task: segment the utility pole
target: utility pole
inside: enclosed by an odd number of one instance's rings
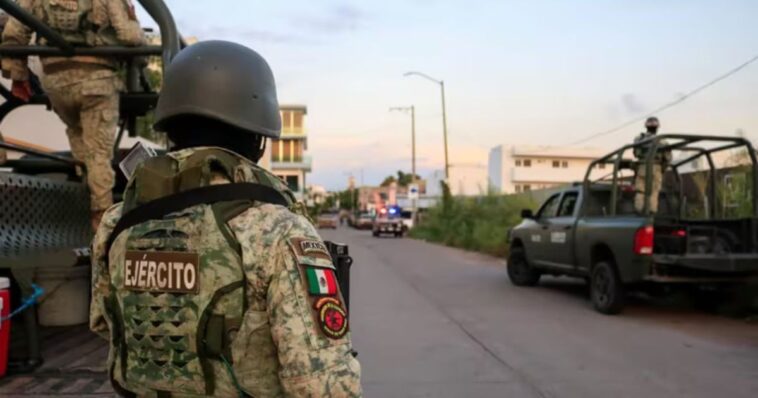
[[[449,183],[450,174],[449,173],[449,168],[448,145],[448,131],[446,109],[446,105],[445,88],[444,81],[440,80],[442,104],[443,131],[444,141],[445,170],[446,183]]]
[[[390,108],[390,111],[398,111],[406,113],[409,112],[411,116],[411,129],[412,151],[411,157],[412,161],[412,182],[415,183],[416,181],[416,139],[415,106],[409,106],[407,107],[394,107]]]
[[[446,109],[445,86],[444,81],[433,78],[421,72],[412,71],[404,74],[404,77],[415,76],[421,77],[439,85],[441,90],[442,113],[443,125],[444,151],[445,163],[445,174],[446,182],[449,181],[449,167],[448,144],[448,133]]]
[[[411,182],[413,186],[417,183],[416,162],[416,134],[415,111],[415,107],[414,105],[406,107],[396,107],[390,108],[390,111],[398,111],[406,113],[410,111],[411,117],[411,123],[412,159],[412,175]],[[416,216],[418,213],[418,200],[414,197],[412,201],[414,224],[416,221]],[[409,195],[410,195],[410,190],[408,191]]]

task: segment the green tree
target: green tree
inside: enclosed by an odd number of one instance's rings
[[[354,189],[348,189],[343,191],[337,192],[333,197],[339,200],[340,209],[347,210],[358,209],[358,190]]]
[[[385,178],[381,184],[382,188],[388,186],[395,182],[401,187],[406,187],[410,185],[413,181],[413,173],[406,173],[398,169],[396,176],[392,175]],[[420,176],[416,175],[416,180],[420,180]]]

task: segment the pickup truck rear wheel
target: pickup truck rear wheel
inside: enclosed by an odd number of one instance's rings
[[[541,276],[540,272],[529,265],[527,260],[525,250],[521,247],[511,247],[507,265],[509,278],[512,284],[516,286],[534,286],[538,283]]]
[[[615,267],[612,263],[605,261],[600,261],[593,267],[590,286],[591,297],[594,308],[601,313],[610,315],[620,313],[624,306],[625,296],[624,288],[617,271]]]

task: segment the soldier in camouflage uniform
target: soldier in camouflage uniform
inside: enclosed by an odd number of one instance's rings
[[[353,356],[344,301],[335,279],[335,270],[325,245],[284,182],[256,164],[263,154],[266,139],[280,137],[281,124],[273,76],[265,60],[247,47],[227,42],[201,42],[182,51],[170,65],[156,112],[156,128],[166,132],[175,146],[169,154],[148,159],[138,166],[126,189],[125,201],[107,210],[93,243],[93,282],[90,328],[111,341],[109,365],[114,386],[121,394],[158,397],[208,396],[301,397],[361,397],[360,365]],[[251,188],[268,192],[281,200],[252,197],[247,200],[205,201],[202,190]],[[142,216],[158,203],[173,207],[156,216]],[[201,203],[187,207],[175,204],[189,198]],[[134,214],[144,218],[137,221],[124,225]]]
[[[91,194],[92,224],[95,229],[104,211],[113,204],[112,194],[115,178],[112,165],[114,139],[119,117],[119,93],[124,87],[118,72],[119,64],[116,58],[87,56],[71,57],[41,57],[44,74],[42,82],[53,108],[65,124],[72,152],[75,158],[84,162],[87,168],[87,179]],[[18,5],[30,12],[59,33],[74,46],[142,45],[145,39],[131,0],[18,0]],[[27,59],[5,58],[2,63],[4,76],[13,80],[12,93],[21,100],[28,101],[32,91],[29,82],[29,70]],[[32,38],[32,30],[12,17],[3,32],[3,45],[28,45]],[[40,44],[46,44],[42,38]]]
[[[671,152],[667,150],[658,150],[653,159],[652,172],[652,188],[650,194],[650,203],[649,214],[656,214],[658,210],[659,197],[662,186],[663,173],[671,161]],[[635,199],[634,203],[636,212],[640,214],[644,212],[645,199],[646,195],[646,186],[647,164],[645,161],[651,144],[647,145],[639,146],[634,149],[634,156],[640,161],[637,170],[635,181]],[[656,117],[649,117],[645,123],[646,131],[642,133],[635,139],[635,143],[643,141],[655,136],[660,126],[659,121]],[[658,145],[665,145],[665,140],[661,140]]]

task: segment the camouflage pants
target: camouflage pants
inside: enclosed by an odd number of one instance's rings
[[[646,165],[642,164],[638,166],[637,173],[635,180],[635,189],[636,191],[634,203],[636,211],[641,214],[644,210],[646,191]],[[655,214],[658,210],[659,196],[662,185],[662,166],[658,164],[652,165],[652,188],[649,196],[650,198],[650,205],[649,214]]]
[[[67,126],[67,133],[73,155],[76,159],[85,163],[87,170],[87,180],[91,197],[91,210],[96,211],[105,210],[113,204],[112,191],[115,181],[115,174],[112,168],[113,149],[119,116],[119,93],[123,85],[119,78],[109,69],[97,72],[78,70],[72,70],[45,76],[43,83],[54,110]]]
[[[1,148],[0,149],[0,165],[1,165],[6,162],[7,158],[7,154],[5,149]],[[0,134],[0,142],[3,142],[3,137],[1,133]]]

